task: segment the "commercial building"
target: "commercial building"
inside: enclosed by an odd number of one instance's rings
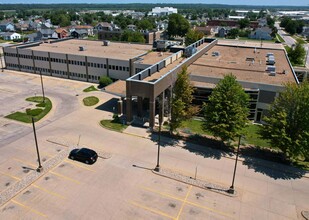
[[[15,45],[4,48],[5,63],[8,69],[30,72],[36,74],[41,73],[47,75],[91,82],[98,82],[100,76],[108,76],[118,81],[107,87],[106,91],[117,95],[121,98],[118,110],[126,115],[126,121],[129,123],[136,119],[148,122],[150,127],[154,126],[157,120],[156,115],[167,116],[169,112],[173,86],[177,78],[177,74],[184,66],[188,67],[190,78],[195,88],[193,104],[199,105],[207,100],[216,84],[227,74],[232,74],[236,76],[238,81],[250,96],[250,119],[259,122],[264,114],[267,114],[268,108],[280,91],[284,88],[283,84],[288,82],[299,83],[284,49],[281,45],[256,42],[219,41],[215,39],[208,39],[204,38],[187,47],[173,52],[151,52],[152,46],[143,44],[133,44],[112,42],[105,47],[103,42],[71,39],[52,41],[48,43],[38,43]],[[195,51],[191,54],[184,51]],[[121,101],[125,101],[125,105],[121,105]]]
[[[156,52],[151,53],[152,46],[144,44],[133,44],[112,42],[106,46],[100,41],[95,41],[71,39],[63,39],[61,40],[50,41],[47,43],[33,43],[9,46],[4,48],[4,54],[6,66],[9,69],[30,72],[36,74],[40,73],[47,75],[77,80],[97,83],[100,76],[108,76],[115,80],[119,79],[124,80],[132,76],[137,72],[150,66],[168,55],[166,52],[161,56]]]
[[[177,12],[177,8],[169,7],[162,7],[164,8],[159,7],[155,7],[155,9],[154,7],[150,13],[151,15],[156,16],[164,16],[176,13],[177,15],[178,10]]]

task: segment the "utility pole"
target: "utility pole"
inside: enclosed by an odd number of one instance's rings
[[[36,134],[36,132],[34,119],[32,116],[32,121],[34,136],[36,147],[37,154],[39,166],[38,167],[36,170],[37,172],[41,172],[42,168],[41,164],[39,151],[38,146]]]

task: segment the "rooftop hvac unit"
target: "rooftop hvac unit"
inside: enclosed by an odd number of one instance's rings
[[[269,52],[270,53],[267,53],[266,57],[273,56],[274,56],[274,54]]]
[[[267,67],[266,71],[269,72],[275,72],[276,71],[276,67],[274,66],[267,66]]]
[[[83,46],[79,46],[79,51],[85,51],[87,49]]]
[[[111,41],[105,40],[103,42],[103,46],[109,46],[110,42]]]
[[[275,76],[276,74],[276,72],[272,71],[269,73],[269,76]]]

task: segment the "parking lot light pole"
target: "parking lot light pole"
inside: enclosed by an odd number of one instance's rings
[[[36,170],[37,172],[41,172],[42,168],[41,164],[39,151],[38,146],[36,134],[35,123],[34,119],[32,116],[32,121],[34,136],[36,147],[36,148],[38,159],[39,166],[38,167]]]
[[[154,170],[157,172],[161,171],[160,170],[159,160],[160,156],[160,152],[161,138],[161,120],[159,120],[159,131],[158,144],[157,159],[157,164]]]
[[[40,70],[41,86],[42,86],[43,102],[44,104],[45,102],[45,98],[44,89],[42,75],[42,71]]]
[[[159,101],[159,110],[160,108],[159,117],[159,132],[158,143],[157,160],[157,164],[154,170],[157,172],[161,171],[160,170],[160,164],[159,166],[160,158],[160,154],[161,138],[161,127],[163,120],[164,115],[163,112],[163,104],[161,102],[165,101],[164,100],[163,94],[162,96],[161,94],[162,100]]]
[[[236,158],[235,163],[233,177],[232,184],[228,190],[227,192],[231,194],[234,194],[235,192],[234,188],[234,184],[236,172],[237,165],[239,153],[240,143],[241,139],[241,135],[240,134],[239,138],[237,150],[236,154]]]

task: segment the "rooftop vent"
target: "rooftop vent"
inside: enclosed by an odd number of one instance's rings
[[[79,51],[85,51],[87,49],[83,46],[79,46]]]
[[[220,52],[216,51],[214,51],[213,53],[212,51],[212,56],[216,57],[219,56],[220,56]]]
[[[111,41],[105,40],[103,42],[103,46],[109,46],[110,42]]]

